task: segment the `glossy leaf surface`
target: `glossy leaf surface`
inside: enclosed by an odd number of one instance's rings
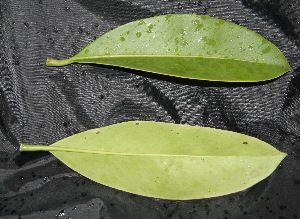
[[[270,175],[284,158],[286,154],[279,151],[270,145],[253,137],[228,131],[204,127],[181,125],[161,122],[139,121],[121,123],[101,128],[86,131],[61,140],[49,146],[43,146],[23,144],[20,151],[49,151],[55,156],[71,168],[84,176],[102,184],[128,192],[150,197],[181,200],[205,198],[225,195],[246,189]]]
[[[179,15],[162,15],[132,22],[119,27],[104,34],[91,43],[72,58],[64,60],[59,60],[47,59],[47,66],[61,66],[73,63],[93,63],[107,65],[117,66],[185,78],[218,81],[244,82],[263,81],[278,77],[291,69],[285,57],[276,46],[263,37],[252,31],[243,27],[230,22],[208,16],[191,14],[183,14]]]

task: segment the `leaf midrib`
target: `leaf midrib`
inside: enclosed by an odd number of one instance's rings
[[[93,59],[102,58],[129,58],[142,57],[161,58],[190,58],[209,59],[226,60],[244,62],[249,63],[262,64],[279,67],[289,67],[287,66],[281,65],[277,65],[272,63],[264,62],[258,62],[254,60],[243,60],[231,58],[219,57],[213,57],[197,56],[191,55],[193,56],[185,55],[151,55],[141,54],[143,55],[137,54],[130,54],[126,55],[103,55],[87,56],[75,57],[77,56],[72,57],[66,60],[70,60],[71,62],[75,62],[83,60]],[[290,65],[289,68],[290,69],[291,69]]]
[[[203,158],[212,157],[276,157],[285,155],[284,153],[280,152],[278,154],[270,155],[246,155],[248,156],[242,155],[243,156],[237,155],[212,155],[208,156],[198,155],[178,154],[153,154],[133,153],[113,152],[101,151],[89,150],[85,150],[81,149],[64,147],[58,146],[54,146],[36,145],[32,146],[22,145],[20,150],[23,151],[47,151],[51,152],[60,151],[66,152],[83,153],[95,154],[108,155],[130,156],[144,156],[171,157],[199,157]]]

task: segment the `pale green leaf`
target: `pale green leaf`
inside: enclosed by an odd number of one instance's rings
[[[20,151],[49,151],[68,166],[77,172],[99,183],[124,191],[150,197],[181,200],[206,198],[225,195],[246,189],[267,177],[273,172],[286,155],[265,142],[249,136],[233,132],[212,128],[146,121],[131,121],[86,131],[61,140],[49,146],[23,144]]]

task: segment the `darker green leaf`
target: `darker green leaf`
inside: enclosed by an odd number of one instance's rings
[[[104,34],[79,52],[79,53],[69,59],[59,60],[47,59],[47,66],[61,66],[73,63],[93,63],[107,65],[117,66],[183,78],[217,81],[244,82],[252,82],[269,80],[280,76],[291,69],[291,68],[286,58],[276,46],[258,34],[248,29],[230,22],[208,16],[191,14],[172,14],[153,17],[136,21],[126,24]]]

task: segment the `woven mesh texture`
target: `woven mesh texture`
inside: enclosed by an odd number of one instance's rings
[[[300,184],[300,31],[300,4],[298,0],[254,1],[218,0],[181,1],[151,0],[63,0],[1,0],[0,5],[0,218],[10,219],[17,218],[60,218],[200,218],[299,218]],[[221,128],[251,135],[269,143],[281,151],[288,153],[288,156],[270,177],[245,191],[221,197],[202,200],[182,201],[169,201],[143,197],[116,190],[96,183],[74,172],[50,154],[44,152],[19,154],[19,142],[49,144],[76,133],[90,129],[130,120],[150,120]],[[270,40],[285,54],[293,70],[278,79],[262,83],[240,84],[197,81],[156,75],[127,69],[90,65],[75,64],[64,67],[45,67],[45,60],[50,57],[59,59],[70,57],[99,36],[112,29],[128,22],[142,18],[168,13],[188,13],[205,14],[231,21],[253,30]]]

